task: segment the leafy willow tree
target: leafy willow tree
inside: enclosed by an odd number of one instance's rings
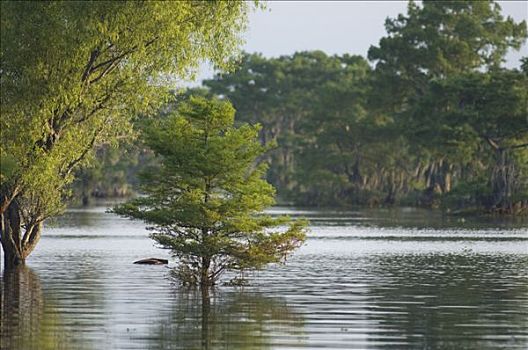
[[[205,288],[214,284],[224,271],[259,268],[268,263],[280,262],[304,241],[305,234],[304,221],[289,222],[287,217],[272,218],[260,212],[274,203],[274,188],[263,179],[266,169],[265,163],[256,164],[256,159],[267,150],[267,146],[261,144],[258,137],[260,126],[243,125],[237,128],[233,127],[235,111],[229,103],[200,97],[191,97],[188,102],[181,103],[177,110],[165,118],[156,120],[145,127],[143,140],[160,158],[160,165],[145,173],[141,179],[142,189],[146,196],[135,199],[114,209],[120,215],[144,220],[150,227],[153,239],[163,247],[171,250],[178,259],[179,267],[179,276],[184,283],[195,284]],[[271,230],[280,225],[290,225],[286,228]]]
[[[410,0],[406,16],[401,14],[396,18],[386,20],[387,35],[380,40],[379,45],[370,48],[368,57],[375,65],[372,105],[394,119],[396,126],[408,141],[410,152],[418,155],[416,163],[416,172],[421,175],[426,184],[424,200],[431,203],[433,194],[450,192],[452,185],[453,172],[456,166],[445,151],[438,152],[438,148],[429,148],[426,142],[415,140],[430,134],[417,132],[428,128],[427,119],[412,110],[427,92],[431,81],[452,78],[460,74],[471,72],[496,70],[500,67],[508,50],[519,49],[527,37],[526,21],[515,23],[513,19],[502,17],[500,6],[492,1],[424,1],[419,5]]]
[[[224,68],[240,42],[238,35],[245,24],[249,3],[237,1],[216,1],[212,2],[190,1],[158,2],[154,1],[60,2],[13,2],[1,2],[1,39],[0,62],[1,99],[0,142],[1,164],[0,181],[0,235],[6,266],[23,263],[38,242],[45,219],[63,210],[63,199],[76,169],[90,159],[94,146],[104,143],[113,143],[130,132],[130,117],[140,114],[149,114],[163,102],[167,84],[172,80],[191,76],[201,60],[207,59]]]

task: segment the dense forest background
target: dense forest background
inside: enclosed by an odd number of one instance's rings
[[[528,212],[528,58],[523,59],[519,69],[505,69],[502,64],[509,49],[519,49],[527,37],[526,22],[518,23],[502,16],[498,5],[490,2],[425,2],[420,6],[410,2],[407,14],[386,21],[387,35],[368,51],[368,57],[344,55],[328,55],[321,51],[301,52],[269,59],[258,54],[244,54],[236,70],[203,81],[202,87],[175,92],[174,97],[159,112],[157,118],[163,118],[190,94],[229,100],[236,109],[237,123],[262,124],[261,142],[276,142],[276,147],[265,159],[269,164],[268,181],[276,186],[279,202],[305,206],[375,206],[404,205],[442,208],[452,211],[474,210],[518,214]],[[74,198],[87,203],[94,197],[126,196],[138,192],[137,174],[157,161],[155,155],[138,140],[128,140],[124,147],[101,146],[93,166],[82,170],[74,187]],[[137,117],[136,127],[140,130],[142,117]]]

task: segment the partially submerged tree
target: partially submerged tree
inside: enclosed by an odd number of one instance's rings
[[[39,241],[43,220],[60,212],[75,170],[89,159],[95,146],[104,143],[113,143],[130,132],[130,118],[139,114],[148,114],[164,100],[168,80],[189,77],[202,60],[208,59],[219,66],[227,66],[240,41],[238,35],[245,24],[249,3],[238,1],[202,1],[144,2],[128,1],[80,2],[1,2],[1,39],[0,62],[1,99],[0,140],[0,235],[6,266],[23,263]]]
[[[258,141],[260,126],[243,125],[238,128],[233,127],[235,111],[229,103],[201,98],[191,97],[189,101],[181,104],[177,111],[165,118],[149,124],[144,130],[143,140],[160,158],[160,166],[145,173],[141,179],[142,189],[147,196],[138,198],[115,208],[115,212],[121,215],[144,220],[150,227],[153,239],[163,247],[171,250],[178,259],[180,276],[183,282],[207,287],[213,285],[224,271],[260,268],[266,264],[283,261],[288,254],[301,245],[305,237],[305,222],[299,220],[292,222],[286,217],[275,218],[261,214],[264,209],[274,204],[274,188],[264,180],[266,165],[255,161],[268,149]]]

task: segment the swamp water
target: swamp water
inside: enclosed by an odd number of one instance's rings
[[[528,343],[528,221],[497,221],[491,218],[466,220],[442,217],[439,213],[415,210],[337,212],[333,211],[299,211],[282,208],[274,208],[271,213],[303,216],[311,220],[311,230],[305,245],[283,265],[274,266],[250,275],[251,286],[242,288],[220,286],[210,294],[210,302],[202,304],[201,293],[178,287],[170,278],[167,266],[133,265],[134,260],[149,257],[169,258],[168,251],[155,248],[142,223],[126,220],[105,212],[105,206],[71,210],[46,228],[41,241],[25,267],[15,272],[4,272],[0,280],[0,348],[8,350],[59,349],[313,349],[527,349]]]

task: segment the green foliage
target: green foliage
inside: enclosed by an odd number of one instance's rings
[[[500,6],[492,1],[431,1],[425,0],[420,7],[413,1],[409,2],[407,15],[400,14],[397,18],[387,18],[385,25],[388,35],[380,40],[379,45],[370,48],[368,58],[376,63],[376,72],[387,78],[387,84],[396,83],[399,91],[394,98],[401,98],[411,90],[415,91],[423,89],[428,79],[432,77],[439,78],[483,68],[498,68],[503,61],[506,53],[510,48],[519,49],[526,38],[527,33],[526,22],[516,23],[510,17],[504,18],[500,11]]]
[[[504,18],[501,14],[499,5],[491,1],[424,1],[421,7],[410,1],[407,14],[386,21],[387,36],[381,39],[379,46],[369,49],[369,57],[376,65],[373,75],[372,104],[376,110],[391,117],[394,121],[394,128],[403,136],[414,159],[410,158],[416,174],[424,180],[425,186],[421,200],[422,204],[434,205],[434,197],[450,192],[453,187],[474,182],[470,179],[485,170],[489,175],[487,182],[491,193],[503,192],[503,189],[494,188],[494,171],[489,158],[489,150],[482,150],[482,142],[488,135],[503,134],[509,125],[520,131],[524,129],[519,112],[520,105],[510,99],[514,95],[506,85],[497,83],[507,75],[513,77],[517,72],[501,73],[500,66],[507,51],[511,49],[519,49],[527,37],[526,21],[515,23],[512,18]],[[476,101],[479,94],[486,97],[480,98],[481,102],[491,98],[494,102],[486,107],[497,112],[496,114],[485,112],[483,108],[478,112],[470,106],[473,102],[466,101],[468,97]],[[487,79],[495,80],[494,84],[485,83]],[[486,79],[482,79],[482,72],[489,74]],[[447,85],[452,88],[446,89],[440,87]],[[473,74],[473,83],[468,74]],[[448,105],[446,99],[451,101]]]
[[[408,162],[425,184],[420,203],[426,205],[434,205],[434,197],[448,193],[461,175],[467,173],[468,163],[478,164],[480,160],[475,155],[474,143],[460,141],[460,135],[471,136],[466,124],[448,128],[438,115],[420,110],[424,103],[423,99],[433,84],[471,72],[497,71],[504,60],[505,53],[511,49],[519,49],[527,37],[526,21],[515,23],[512,18],[504,18],[500,11],[500,6],[492,1],[424,1],[421,6],[410,1],[407,14],[386,21],[387,35],[380,40],[379,45],[370,48],[368,58],[376,64],[373,74],[373,93],[371,97],[371,106],[380,113],[390,116],[394,121],[394,128],[406,141],[408,150],[413,157],[408,157]],[[457,153],[452,153],[447,144],[452,136],[458,139]]]
[[[516,70],[497,70],[486,73],[475,72],[457,75],[452,78],[434,81],[429,85],[429,89],[416,106],[414,111],[416,115],[413,120],[421,119],[418,125],[409,125],[415,130],[421,127],[428,142],[423,146],[439,147],[450,154],[450,158],[461,162],[465,159],[481,157],[483,148],[488,148],[488,152],[495,147],[510,148],[516,148],[528,142],[527,108],[528,94],[528,79],[526,75]],[[420,137],[417,142],[424,141]]]
[[[359,56],[329,56],[320,51],[302,52],[276,58],[266,58],[258,54],[244,54],[237,69],[204,82],[205,88],[190,90],[162,109],[159,123],[190,95],[213,96],[230,101],[236,109],[236,123],[262,124],[259,136],[261,143],[275,142],[279,146],[259,158],[270,162],[267,180],[276,187],[280,200],[304,205],[333,206],[398,204],[432,206],[466,203],[487,208],[510,206],[515,202],[528,203],[526,137],[526,75],[528,65],[525,57],[520,71],[500,69],[506,50],[518,49],[527,37],[526,22],[517,23],[501,15],[499,5],[491,1],[424,1],[420,5],[410,1],[407,13],[386,21],[387,35],[368,52],[375,67]],[[81,184],[86,188],[113,188],[125,186],[139,167],[135,163],[140,153],[133,149],[126,158],[108,144],[98,148],[100,166],[91,171],[84,170]],[[113,106],[124,114],[115,125],[129,125],[125,113],[149,113],[160,105],[159,84],[148,84],[158,79],[147,71],[141,84],[131,83],[128,91],[140,91],[122,100],[126,103]],[[2,149],[2,183],[28,167],[21,164],[18,157]],[[237,10],[230,8],[219,11],[240,11],[236,21],[234,12],[226,17],[233,19],[232,32],[225,26],[228,47],[236,41],[236,31],[246,10],[241,4]],[[149,96],[156,100],[150,107],[123,111]],[[60,183],[45,179],[49,194],[60,187]],[[47,173],[38,168],[31,176],[32,182]],[[187,74],[190,64],[178,73]],[[204,31],[214,30],[204,23]],[[42,130],[40,123],[32,131]],[[118,130],[112,125],[107,132]],[[49,198],[62,198],[62,193]]]
[[[528,76],[520,71],[512,70],[496,70],[486,73],[475,72],[457,75],[453,78],[432,82],[427,92],[416,106],[415,114],[421,114],[421,124],[425,123],[426,127],[420,127],[428,135],[426,147],[447,153],[445,157],[458,164],[463,164],[467,170],[478,166],[478,171],[471,175],[481,181],[478,191],[474,190],[472,198],[479,198],[479,204],[483,204],[489,209],[508,207],[517,202],[527,199],[528,187],[528,118]],[[478,188],[473,180],[463,179],[458,187]],[[483,173],[487,178],[482,179]]]
[[[365,60],[356,56],[328,56],[319,51],[297,53],[293,55],[267,59],[259,55],[245,55],[239,69],[204,82],[210,93],[232,101],[237,111],[237,120],[262,123],[261,140],[277,140],[279,147],[270,157],[271,167],[268,178],[277,188],[282,199],[305,205],[389,205],[401,202],[414,205],[438,206],[454,188],[458,194],[462,188],[474,188],[475,180],[487,176],[482,186],[501,206],[514,198],[521,201],[526,199],[523,183],[527,181],[523,160],[527,157],[523,148],[526,128],[525,90],[526,83],[521,72],[500,69],[505,53],[511,49],[518,49],[527,37],[526,22],[515,23],[512,19],[502,17],[499,5],[489,1],[424,1],[420,6],[410,1],[408,12],[386,22],[387,35],[369,51],[369,58],[376,66],[372,70]],[[516,147],[505,156],[495,155],[490,143],[496,143],[500,148]],[[500,170],[500,161],[513,168],[514,179],[505,180],[505,172]],[[512,184],[506,191],[508,195],[499,201],[497,194],[506,190],[497,181],[499,177]],[[471,202],[478,206],[491,207],[471,189]]]
[[[211,92],[231,101],[237,109],[237,121],[263,122],[262,141],[272,139],[277,140],[279,148],[270,156],[271,168],[268,178],[277,188],[282,199],[305,205],[336,206],[359,204],[377,205],[385,203],[392,204],[397,191],[412,179],[402,180],[407,170],[402,164],[406,165],[406,146],[401,137],[401,132],[391,124],[391,118],[373,108],[370,99],[374,92],[371,87],[371,70],[367,62],[359,56],[329,56],[319,51],[297,53],[291,56],[267,59],[259,55],[245,55],[239,69],[204,82]]]
[[[134,1],[22,2],[1,2],[1,28],[0,77],[1,87],[0,152],[2,159],[0,209],[1,215],[14,200],[32,221],[39,222],[60,212],[75,170],[91,161],[95,146],[105,144],[116,145],[118,140],[131,133],[130,119],[135,116],[152,114],[166,99],[168,88],[180,79],[192,76],[201,61],[210,60],[219,67],[228,68],[240,42],[239,33],[245,25],[249,3],[236,1],[219,1],[211,2],[189,1],[160,2],[156,1],[138,2]]]
[[[239,68],[233,72],[221,75],[204,82],[212,94],[219,95],[233,103],[237,111],[237,120],[251,123],[260,122],[263,126],[260,136],[263,143],[272,140],[277,141],[279,147],[270,155],[271,168],[267,178],[278,190],[283,199],[305,201],[309,195],[316,202],[321,197],[305,193],[305,189],[312,192],[311,186],[306,183],[305,179],[314,178],[311,173],[324,172],[336,173],[328,165],[348,160],[347,155],[337,154],[326,158],[338,137],[356,135],[362,132],[352,126],[364,117],[365,112],[361,103],[365,90],[363,82],[369,70],[367,62],[359,56],[328,56],[320,51],[294,53],[295,55],[267,59],[257,54],[245,55]],[[328,193],[331,198],[333,191],[327,192],[319,186],[316,190],[321,194]],[[324,181],[335,182],[328,177],[324,177]],[[341,177],[342,172],[336,175],[335,180]],[[313,169],[300,169],[305,166]]]
[[[261,214],[262,210],[274,204],[274,188],[262,178],[266,170],[266,164],[255,164],[255,160],[269,148],[258,141],[259,126],[242,125],[236,129],[233,125],[235,111],[229,103],[192,96],[188,102],[181,103],[174,113],[146,124],[142,139],[160,158],[160,165],[149,170],[141,178],[142,190],[146,195],[114,208],[117,214],[144,220],[153,232],[151,237],[162,246],[171,250],[180,262],[180,276],[186,283],[206,285],[213,284],[224,270],[260,268],[266,264],[281,261],[304,240],[304,221],[295,221],[284,230],[271,230],[271,228],[290,223],[287,217],[274,218]]]

